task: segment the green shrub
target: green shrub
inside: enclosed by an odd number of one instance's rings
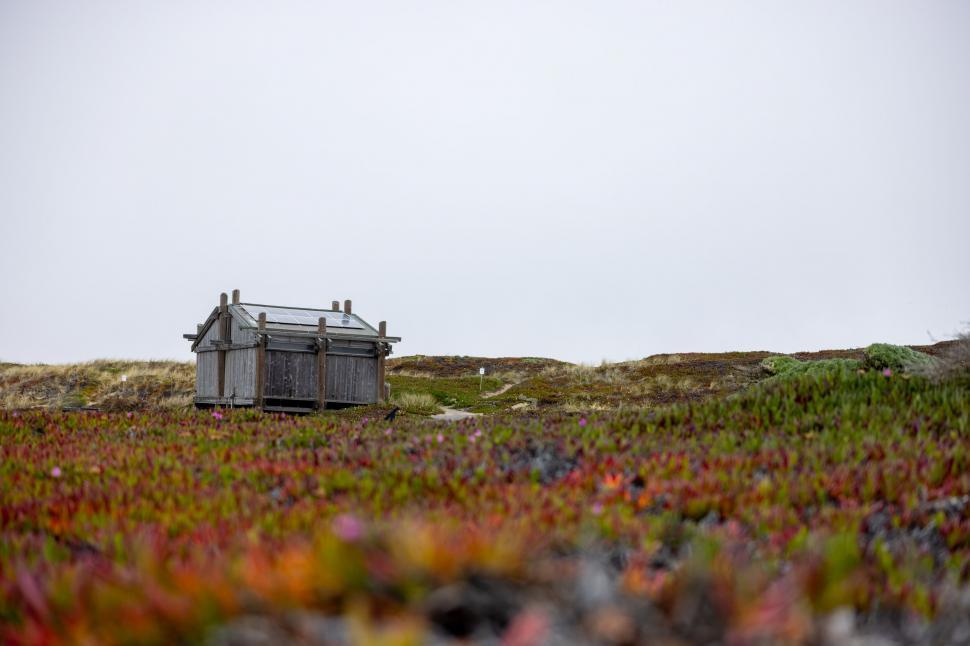
[[[765,358],[760,364],[763,369],[770,374],[775,375],[783,373],[796,368],[802,362],[792,357],[783,355],[778,355]]]
[[[932,357],[907,347],[881,343],[876,343],[867,347],[864,355],[863,366],[868,369],[879,370],[889,369],[899,371],[906,371],[929,366],[935,361]]]
[[[836,372],[864,370],[882,370],[889,369],[896,371],[924,372],[937,362],[933,357],[904,346],[877,343],[871,345],[865,350],[863,360],[837,358],[812,361],[801,361],[790,356],[778,355],[765,358],[760,364],[763,370],[773,376],[774,380],[780,378],[787,379],[802,375],[823,375]]]
[[[862,367],[862,362],[854,359],[834,358],[814,361],[801,362],[782,376],[788,377],[801,376],[799,375],[822,376],[843,373],[854,372],[858,370]]]
[[[787,356],[780,355],[765,358],[761,364],[762,368],[777,378],[790,378],[802,375],[823,375],[838,372],[858,370],[862,365],[860,361],[853,359],[836,358],[811,361],[803,361]]]

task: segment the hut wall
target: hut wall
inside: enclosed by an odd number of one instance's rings
[[[257,331],[243,327],[234,315],[229,315],[228,327],[230,347],[217,352],[211,343],[220,340],[220,326],[218,320],[212,323],[197,343],[196,394],[199,399],[210,403],[219,400],[219,356],[225,356],[225,404],[233,397],[239,405],[246,405],[267,400],[292,400],[294,406],[304,407],[318,398],[319,364],[317,340],[306,335],[292,335],[273,330],[265,338],[263,361],[263,394],[257,393],[257,366],[261,350],[254,347],[239,347],[256,344]],[[326,358],[326,398],[328,402],[351,404],[375,403],[378,397],[377,377],[379,369],[375,342],[343,339],[330,336]],[[276,401],[273,406],[287,405]]]
[[[266,367],[265,390],[263,395],[267,398],[280,398],[304,400],[317,400],[317,361],[316,354],[311,352],[280,350],[266,350]]]
[[[327,353],[326,388],[328,401],[344,403],[373,403],[377,401],[376,383],[377,375],[377,359],[373,357],[344,355]]]
[[[196,356],[196,395],[199,397],[218,397],[218,353],[213,351],[198,352]]]
[[[253,399],[256,395],[256,374],[257,352],[255,347],[228,351],[226,362],[226,397],[234,396],[238,399]]]

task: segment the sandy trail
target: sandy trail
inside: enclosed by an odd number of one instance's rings
[[[463,419],[480,416],[482,413],[473,413],[468,411],[442,406],[443,412],[430,417],[434,419],[450,421],[457,421]],[[489,399],[503,394],[516,385],[518,383],[509,383],[504,385],[496,391],[481,394],[482,399]]]
[[[482,399],[487,399],[495,397],[505,393],[513,387],[519,384],[515,383],[509,383],[502,386],[502,387],[495,391],[482,394]]]
[[[442,407],[443,411],[444,412],[431,416],[431,419],[450,421],[456,421],[464,419],[476,417],[482,415],[479,413],[474,413],[458,409],[447,407]]]

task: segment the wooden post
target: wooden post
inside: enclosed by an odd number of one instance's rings
[[[350,299],[346,299],[344,302],[344,312],[348,315],[352,313],[352,303]]]
[[[240,290],[235,288],[232,292],[232,304],[239,304],[240,302]]]
[[[265,339],[266,317],[265,311],[258,314],[257,337],[256,377],[255,392],[255,405],[262,410],[264,397],[265,367],[265,349],[266,343]]]
[[[220,343],[224,344],[229,341],[228,295],[223,292],[220,297],[218,320],[219,330],[219,334],[218,338]],[[217,352],[218,392],[220,398],[225,398],[226,354],[225,346],[220,346]]]
[[[383,340],[387,335],[387,325],[385,320],[379,323],[379,339],[376,345],[377,349],[377,402],[382,404],[385,400],[385,345]]]
[[[318,410],[325,410],[326,402],[326,354],[328,341],[326,336],[327,330],[326,317],[319,317],[318,322],[318,364],[317,405]]]
[[[340,305],[339,301],[335,300],[333,302],[332,300],[331,310],[339,312],[340,310]]]

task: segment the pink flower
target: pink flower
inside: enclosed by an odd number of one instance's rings
[[[362,425],[367,424],[370,418],[364,417],[361,422]]]
[[[585,419],[584,417],[579,419],[578,424],[581,427],[585,427],[587,423],[586,417]]]
[[[883,370],[883,376],[887,377],[891,377],[892,375],[892,370],[889,368],[887,368]]]
[[[222,413],[218,411],[214,411],[211,416],[217,420],[222,420],[224,416],[223,415]]]
[[[345,542],[357,542],[363,535],[363,526],[360,520],[350,514],[341,514],[334,518],[332,525],[332,530],[336,536]]]
[[[131,419],[133,416],[133,412],[130,412],[130,411],[126,413],[126,417],[129,419]]]
[[[592,505],[591,512],[596,516],[600,515],[603,511],[603,506],[601,502],[597,502]]]
[[[392,434],[392,430],[391,428],[387,428],[385,431],[385,435],[389,436]]]
[[[51,477],[57,478],[61,477],[62,473],[61,469],[59,467],[55,466],[56,467],[53,467],[50,473]]]
[[[550,624],[548,617],[545,612],[539,609],[532,609],[528,608],[514,618],[502,636],[501,643],[510,646],[524,646],[549,642],[550,634],[549,628]]]
[[[437,441],[439,444],[444,442],[444,435],[441,433],[440,432],[437,436]]]

